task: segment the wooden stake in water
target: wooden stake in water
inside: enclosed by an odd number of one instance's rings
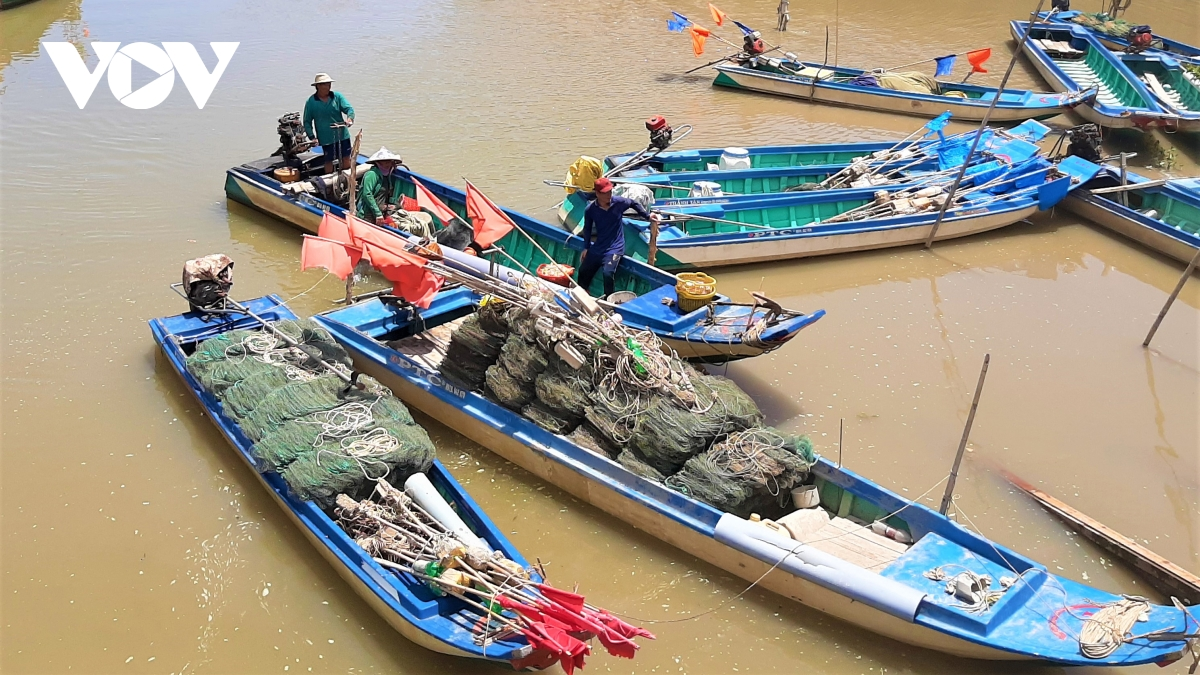
[[[649,237],[647,261],[650,266],[654,266],[655,264],[658,245],[657,244],[659,233],[659,224],[658,219],[652,217],[649,227]]]
[[[357,160],[361,141],[362,131],[358,130],[352,148],[352,160],[349,172],[348,206],[347,211],[347,220],[356,216],[357,168]],[[345,283],[346,294],[345,299],[345,305],[353,304],[354,300],[353,290],[355,273],[352,269]]]
[[[1196,253],[1186,268],[1173,291],[1168,298],[1153,324],[1142,345],[1147,348],[1168,311],[1180,293],[1196,267],[1200,262],[1200,248]]]
[[[844,428],[844,418],[839,418],[839,433],[838,456],[838,468],[842,468]]]
[[[950,474],[945,492],[939,510],[942,515],[946,514],[953,496],[956,480],[972,426],[990,361],[990,354],[986,354],[964,430]]]

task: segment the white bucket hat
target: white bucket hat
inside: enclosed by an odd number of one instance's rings
[[[329,83],[331,84],[335,81],[326,73],[317,73],[314,78],[312,85],[313,86],[324,83]]]
[[[368,158],[368,162],[388,161],[401,162],[402,158],[398,155],[394,154],[382,145],[378,151]]]

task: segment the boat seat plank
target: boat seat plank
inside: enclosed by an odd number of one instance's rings
[[[910,547],[906,545],[874,532],[869,528],[843,517],[833,516],[826,525],[810,533],[806,533],[799,540],[817,549],[876,573],[899,558]]]

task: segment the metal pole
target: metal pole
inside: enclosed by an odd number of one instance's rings
[[[844,418],[839,418],[839,433],[838,456],[838,468],[842,468],[843,448],[844,426]]]
[[[972,426],[987,372],[990,359],[990,352],[985,357],[966,424],[949,477],[946,489],[939,510],[942,515],[946,514],[952,498],[956,480]]]
[[[1039,0],[1038,4],[1031,19],[1014,52],[1004,76],[1001,81],[996,95],[992,100],[982,120],[978,131],[967,155],[964,159],[957,176],[953,182],[941,206],[936,220],[925,243],[925,248],[931,248],[937,232],[961,182],[964,177],[971,158],[974,154],[984,131],[1008,81],[1014,69],[1017,58],[1026,43],[1040,13],[1045,0]]]
[[[1194,270],[1200,262],[1200,248],[1196,253],[1186,268],[1183,274],[1153,324],[1142,345],[1147,348],[1168,311],[1182,290]]]

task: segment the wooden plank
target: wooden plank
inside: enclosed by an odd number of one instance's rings
[[[1175,596],[1190,606],[1200,602],[1200,578],[1157,554],[1133,540],[1117,532],[1050,495],[1036,488],[1004,470],[1005,478],[1039,502],[1043,507],[1062,520],[1069,526],[1113,555],[1141,572],[1152,587],[1168,596]]]

